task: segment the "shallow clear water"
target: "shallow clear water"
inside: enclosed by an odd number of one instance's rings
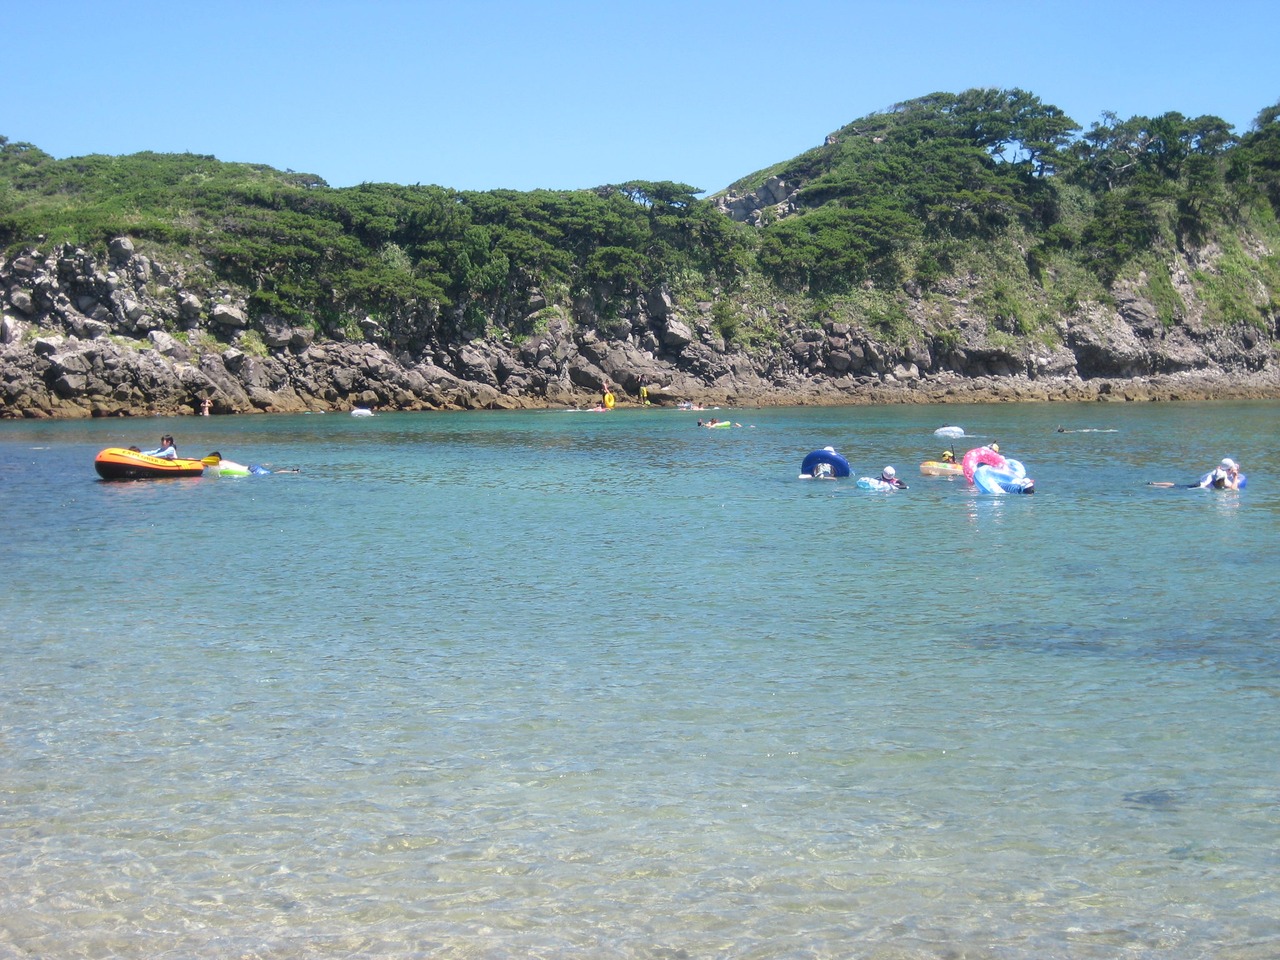
[[[1280,954],[1280,735],[1280,489],[1268,474],[1280,404],[947,406],[733,411],[743,429],[700,431],[695,414],[670,410],[215,418],[0,425],[0,570],[0,956],[84,957],[1149,958],[1268,958]],[[105,445],[151,445],[161,432],[176,433],[182,453],[301,467],[301,473],[237,479],[100,483],[92,458]],[[983,497],[961,482],[915,474],[948,444],[931,434],[944,421],[1001,446],[1038,480],[1035,497]],[[795,478],[804,453],[829,443],[849,457],[857,476],[893,463],[912,489],[888,495]],[[1226,454],[1243,462],[1251,482],[1241,494],[1150,488],[1146,480],[1191,481]]]

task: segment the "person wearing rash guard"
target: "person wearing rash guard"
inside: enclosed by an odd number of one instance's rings
[[[168,435],[163,435],[160,446],[156,450],[144,452],[146,455],[156,457],[170,459],[178,459],[178,454],[172,436]]]
[[[880,475],[879,480],[892,486],[898,489],[908,489],[908,485],[906,484],[896,476],[896,469],[892,466],[886,466]]]
[[[1238,490],[1241,478],[1239,464],[1229,457],[1223,459],[1217,467],[1209,473],[1199,482],[1193,486],[1203,488],[1211,487],[1217,489]]]

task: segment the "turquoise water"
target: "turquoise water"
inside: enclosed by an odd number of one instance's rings
[[[0,423],[0,570],[0,957],[850,958],[1270,958],[1280,954],[1280,613],[1280,489],[1272,476],[1278,403],[947,406],[733,411],[743,429],[705,431],[683,411],[416,414]],[[266,477],[104,484],[91,465],[102,446],[149,445],[173,432],[181,451],[302,469]],[[948,421],[1025,462],[1040,491],[1033,497],[980,497],[962,482],[916,474],[946,446],[931,431]],[[912,489],[887,495],[795,477],[803,454],[829,443],[851,459],[857,477],[893,463]],[[1241,494],[1152,488],[1146,480],[1190,481],[1229,454],[1251,475]]]

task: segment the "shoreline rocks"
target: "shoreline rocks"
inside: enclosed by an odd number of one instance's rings
[[[358,326],[357,339],[322,339],[314,329],[269,317],[250,319],[241,291],[214,284],[203,264],[162,264],[138,252],[129,238],[116,238],[102,263],[79,248],[32,249],[0,265],[0,418],[73,418],[198,413],[207,399],[214,414],[319,412],[375,407],[382,410],[532,409],[591,405],[608,384],[622,405],[638,402],[643,386],[651,403],[745,406],[1087,401],[1140,401],[1280,398],[1275,329],[1264,331],[1242,324],[1209,326],[1193,311],[1175,325],[1161,324],[1150,304],[1122,289],[1113,308],[1090,304],[1062,320],[1056,347],[996,329],[968,309],[960,288],[951,293],[957,321],[945,331],[927,334],[923,299],[913,300],[917,332],[907,343],[890,343],[855,323],[829,320],[819,326],[787,324],[787,304],[771,308],[781,330],[776,342],[752,350],[725,340],[713,323],[710,303],[682,313],[666,290],[651,291],[625,316],[602,321],[586,303],[567,310],[531,302],[529,312],[546,318],[542,332],[522,339],[505,334],[464,340],[448,339],[429,312],[398,342],[370,317]]]

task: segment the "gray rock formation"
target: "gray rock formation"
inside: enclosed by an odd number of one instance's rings
[[[747,222],[757,226],[763,222],[766,211],[772,211],[775,217],[782,217],[795,212],[794,198],[799,186],[784,181],[777,177],[771,177],[756,190],[745,194],[729,193],[716,199],[716,206],[730,218],[740,222]]]
[[[311,328],[249,313],[242,291],[210,286],[207,273],[151,260],[123,236],[114,240],[101,260],[78,248],[30,249],[0,264],[0,416],[43,418],[197,412],[207,398],[215,414],[341,410],[358,406],[405,410],[545,407],[591,403],[607,385],[625,405],[646,387],[653,403],[839,403],[947,400],[1277,395],[1276,332],[1237,324],[1208,324],[1187,292],[1185,314],[1168,323],[1134,290],[1117,289],[1113,304],[1084,304],[1045,336],[1016,336],[978,315],[959,281],[948,291],[951,318],[945,329],[929,317],[919,291],[906,291],[911,334],[905,342],[864,324],[834,319],[815,325],[793,322],[790,303],[754,307],[778,332],[775,340],[749,349],[720,336],[709,303],[681,307],[666,288],[651,289],[629,313],[602,319],[591,302],[557,307],[535,291],[519,315],[539,318],[542,332],[518,341],[505,334],[455,342],[430,339],[423,319],[406,316],[353,324],[364,339],[323,339]],[[771,181],[743,209],[788,203],[788,185]]]

